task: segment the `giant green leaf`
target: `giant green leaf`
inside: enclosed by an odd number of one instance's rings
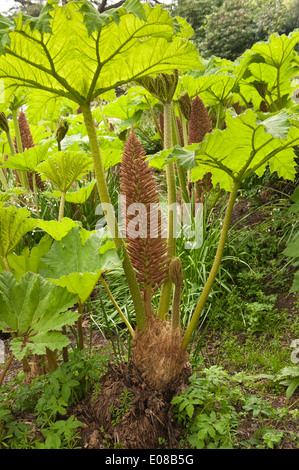
[[[77,222],[69,218],[65,217],[60,222],[55,220],[49,220],[36,219],[36,227],[40,228],[51,236],[54,240],[60,240],[68,234],[73,227],[79,226]]]
[[[78,312],[68,311],[77,302],[77,297],[69,292],[64,288],[55,285],[47,281],[39,275],[28,272],[17,281],[12,273],[4,271],[0,275],[0,330],[13,333],[13,338],[11,342],[11,349],[16,358],[20,360],[30,354],[45,354],[47,348],[53,350],[57,349],[60,350],[69,344],[67,337],[60,332],[63,326],[68,325],[73,325],[76,321],[78,317]]]
[[[271,172],[277,172],[279,177],[293,180],[296,172],[295,167],[295,156],[293,148],[299,141],[299,128],[291,123],[288,114],[283,111],[262,121],[251,109],[238,116],[227,111],[226,118],[227,128],[222,131],[217,129],[206,135],[205,139],[195,151],[195,157],[198,166],[192,170],[192,179],[196,181],[201,178],[208,171],[212,172],[212,178],[215,185],[219,183],[221,187],[229,191],[234,180],[240,181],[254,172],[262,176],[268,164]]]
[[[258,110],[262,101],[266,102],[267,106],[273,111],[289,105],[288,101],[294,89],[294,85],[291,80],[298,74],[298,68],[296,63],[298,56],[294,50],[296,45],[299,41],[299,31],[294,31],[287,36],[285,35],[272,34],[267,42],[262,42],[254,44],[252,48],[243,54],[244,64],[247,65],[239,85],[241,95],[248,103],[251,102]]]
[[[3,167],[18,170],[29,172],[34,172],[37,166],[43,161],[47,159],[49,148],[51,144],[51,140],[43,144],[35,146],[29,149],[27,149],[23,152],[9,157],[2,165]]]
[[[36,167],[36,171],[40,173],[43,179],[48,179],[61,191],[66,193],[73,183],[89,170],[91,170],[93,164],[90,156],[82,152],[66,151],[57,152],[41,163]]]
[[[263,57],[266,63],[273,66],[277,68],[286,67],[294,55],[294,48],[299,41],[299,32],[297,29],[288,36],[284,35],[286,34],[279,35],[276,33],[272,34],[267,42],[257,43],[253,45],[252,49],[251,49],[253,53],[256,53]]]
[[[159,170],[165,169],[165,167],[168,163],[175,162],[182,166],[187,170],[193,169],[196,165],[195,152],[193,151],[197,148],[197,144],[192,144],[183,148],[176,144],[173,149],[165,149],[155,154],[148,157],[147,160],[150,166]]]
[[[113,243],[106,236],[101,236],[101,232],[98,231],[90,234],[89,238],[82,240],[80,233],[80,227],[72,229],[60,242],[54,242],[50,250],[41,260],[48,266],[40,271],[42,275],[59,285],[66,287],[69,291],[78,295],[81,304],[83,304],[91,294],[103,271],[109,270],[121,265],[121,261]]]
[[[30,231],[34,228],[36,224],[36,220],[29,217],[30,213],[24,208],[19,209],[14,206],[7,207],[0,207],[0,257],[4,259],[7,258],[8,253],[10,253],[17,245],[25,234]]]
[[[90,102],[96,97],[117,86],[144,75],[172,71],[175,67],[184,70],[200,67],[199,55],[194,45],[179,34],[179,29],[186,31],[183,27],[184,19],[180,24],[171,17],[167,11],[158,6],[154,8],[135,2],[127,2],[126,6],[113,13],[102,15],[87,1],[69,2],[62,7],[55,2],[49,1],[38,19],[21,15],[13,23],[3,20],[3,28],[0,32],[0,43],[5,56],[0,57],[0,78],[4,78],[6,87],[27,86],[32,89],[37,89],[69,99],[78,103]]]
[[[220,103],[224,104],[227,99],[233,92],[238,82],[238,78],[232,75],[224,74],[217,74],[213,75],[203,75],[196,78],[191,75],[185,75],[180,78],[175,95],[175,99],[177,99],[182,95],[187,92],[192,99],[198,94],[204,102],[206,106],[211,105],[216,105]]]

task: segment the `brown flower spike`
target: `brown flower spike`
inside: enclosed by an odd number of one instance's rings
[[[32,148],[35,146],[31,132],[30,127],[25,114],[23,110],[22,109],[18,117],[18,121],[20,130],[21,138],[22,142],[23,150],[27,149]]]
[[[129,244],[127,249],[138,280],[141,288],[145,292],[161,284],[167,275],[168,265],[166,238],[162,237],[161,230],[161,217],[157,211],[153,211],[153,204],[157,204],[157,210],[159,206],[159,200],[158,189],[154,180],[152,172],[145,159],[145,152],[141,144],[138,140],[132,128],[124,149],[121,165],[121,194],[126,197],[122,210],[123,217],[126,222],[126,240]],[[144,209],[139,211],[132,210],[133,214],[128,211],[131,205],[136,203],[140,203]],[[130,232],[132,232],[132,227],[135,231],[135,234]]]
[[[24,151],[35,146],[32,135],[30,127],[26,115],[22,109],[19,115],[18,120],[21,138],[23,150]],[[41,192],[44,188],[44,184],[41,179],[40,175],[36,172],[36,184]],[[27,173],[28,180],[30,188],[33,192],[33,184],[32,177],[31,173]],[[18,153],[17,143],[15,137],[14,144],[16,153]],[[20,182],[16,172],[16,177],[19,184]]]
[[[212,131],[212,127],[211,122],[209,118],[207,110],[201,98],[196,93],[196,97],[192,100],[188,133],[188,145],[191,145],[193,143],[198,143],[202,142],[206,134]],[[203,176],[203,178],[195,183],[196,192],[200,202],[202,203],[205,192],[211,191],[212,185],[212,174],[209,172]]]
[[[190,115],[189,127],[188,132],[188,145],[194,143],[198,143],[203,141],[205,134],[212,131],[212,127],[211,122],[209,118],[207,110],[201,98],[196,93],[196,97],[192,101]]]

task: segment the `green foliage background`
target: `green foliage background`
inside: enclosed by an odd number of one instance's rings
[[[248,48],[256,42],[266,40],[268,36],[274,32],[281,34],[288,34],[299,25],[299,0],[225,0],[180,0],[170,6],[172,14],[184,17],[193,26],[195,34],[193,39],[198,47],[202,57],[209,57],[213,55],[234,60]]]

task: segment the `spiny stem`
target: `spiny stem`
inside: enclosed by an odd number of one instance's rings
[[[113,211],[104,211],[108,227],[113,238],[116,248],[120,248],[123,253],[123,267],[131,294],[135,310],[137,326],[142,330],[146,325],[146,319],[142,297],[135,273],[123,240],[120,235],[118,225]],[[105,173],[102,161],[98,139],[94,124],[93,118],[90,107],[90,104],[82,104],[81,107],[85,122],[85,124],[89,138],[93,160],[95,176],[97,182],[97,186],[101,202],[102,203],[108,204],[112,207],[111,201],[106,181]]]
[[[166,169],[166,175],[168,198],[168,208],[174,209],[168,211],[168,254],[170,259],[176,256],[176,237],[174,236],[174,232],[176,220],[176,213],[175,209],[176,199],[176,184],[174,163],[172,162],[167,164]],[[171,300],[172,284],[168,276],[166,280],[162,286],[158,310],[158,317],[163,320],[166,314],[168,314]],[[167,102],[164,105],[164,148],[167,149],[171,148],[173,143],[172,138],[172,104]]]
[[[58,218],[58,222],[61,222],[64,216],[64,209],[65,205],[66,193],[65,191],[62,191],[60,201],[59,213]]]
[[[180,186],[182,197],[184,203],[190,203],[190,201],[187,189],[187,180],[185,170],[181,165],[177,163],[176,165]],[[173,136],[173,145],[181,145],[180,137],[179,132],[178,125],[173,107],[172,108],[172,114]],[[186,142],[183,142],[183,147],[185,143]]]
[[[6,133],[8,142],[10,149],[11,155],[14,156],[15,154],[15,150],[13,142],[11,136],[10,132],[8,132]]]
[[[183,338],[182,349],[186,349],[191,339],[192,334],[196,327],[201,314],[216,277],[218,270],[220,266],[231,220],[233,208],[237,195],[240,182],[235,181],[232,188],[227,207],[224,219],[218,246],[213,265],[195,310]]]

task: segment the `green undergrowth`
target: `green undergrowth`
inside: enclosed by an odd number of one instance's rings
[[[250,201],[249,214],[265,214],[260,222],[244,230],[238,230],[246,220],[240,220],[231,228],[224,256],[223,266],[211,293],[190,354],[193,372],[187,389],[172,400],[172,409],[175,419],[181,427],[180,448],[200,449],[205,448],[263,449],[284,448],[297,448],[299,444],[297,427],[298,415],[299,367],[293,362],[296,352],[290,344],[299,336],[299,322],[296,314],[299,308],[298,297],[289,293],[292,276],[292,270],[282,252],[292,235],[297,223],[288,211],[287,199],[277,197],[263,204],[249,198],[245,191],[243,201]],[[27,384],[24,373],[20,373],[3,387],[0,408],[0,449],[79,448],[82,425],[72,410],[92,388],[97,389],[99,378],[107,369],[108,361],[128,360],[130,356],[130,340],[104,289],[99,284],[86,305],[86,312],[91,318],[93,328],[102,334],[110,345],[108,350],[71,351],[68,363],[62,363],[56,371],[35,377]],[[209,215],[202,247],[193,253],[183,249],[184,238],[177,240],[186,282],[182,294],[182,327],[187,322],[211,265],[221,224],[221,217],[217,217],[216,212]],[[105,278],[114,297],[134,325],[133,306],[121,272],[116,271]],[[131,395],[125,392],[121,407],[110,410],[116,425],[130,403]]]
[[[231,449],[235,448],[248,449],[253,448],[266,449],[278,447],[286,436],[291,442],[299,444],[297,430],[289,431],[288,424],[290,419],[296,422],[299,413],[298,409],[293,409],[288,405],[276,408],[264,397],[254,394],[245,386],[255,378],[247,375],[242,372],[230,375],[220,366],[215,365],[208,368],[202,366],[191,376],[189,387],[181,394],[172,400],[174,414],[183,427],[181,445],[197,449]],[[242,424],[247,420],[255,420],[259,424],[248,440],[242,438]]]
[[[111,354],[108,350],[100,351],[95,351],[91,354],[75,349],[69,356],[69,361],[62,364],[53,372],[35,377],[27,384],[24,374],[20,373],[2,388],[2,400],[0,406],[0,449],[71,449],[77,447],[77,442],[80,437],[80,428],[82,424],[75,416],[69,413],[70,408],[78,403],[97,382],[107,369],[107,364]]]

